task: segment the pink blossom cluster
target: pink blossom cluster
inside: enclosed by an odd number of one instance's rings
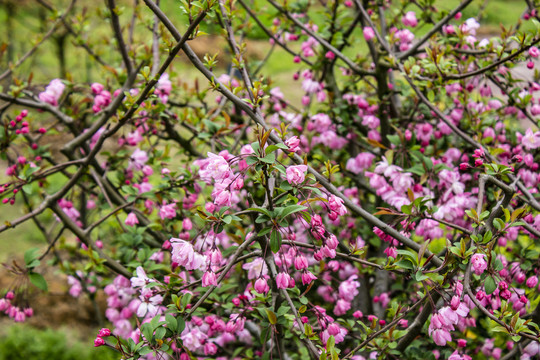
[[[94,94],[94,103],[92,109],[94,113],[98,113],[108,106],[111,102],[111,95],[109,91],[105,90],[103,85],[99,83],[93,83],[91,86],[92,93]]]
[[[105,314],[108,320],[111,321],[114,327],[114,333],[121,337],[138,339],[138,329],[134,329],[131,319],[137,311],[141,302],[137,299],[135,297],[137,291],[132,285],[129,279],[119,275],[115,278],[113,282],[105,287],[104,291],[107,296],[107,308]]]
[[[165,104],[168,102],[168,98],[172,90],[172,84],[169,78],[169,73],[165,73],[160,76],[160,78],[157,83],[155,93],[160,99],[163,104]]]
[[[0,312],[4,313],[16,322],[24,322],[27,318],[32,317],[34,313],[32,308],[27,305],[23,307],[17,304],[22,300],[18,298],[21,296],[15,294],[15,292],[10,290],[5,295],[3,298],[0,298]]]
[[[225,150],[216,155],[208,151],[208,158],[193,162],[199,166],[199,175],[201,179],[208,183],[213,183],[213,188],[212,195],[214,203],[207,206],[208,211],[213,212],[217,207],[228,206],[239,201],[238,192],[244,187],[244,182],[242,174],[235,173],[231,167],[230,164],[234,157]],[[238,162],[239,170],[243,166]]]
[[[23,121],[28,115],[28,110],[24,109],[16,116],[14,120],[9,120],[9,125],[12,131],[14,128],[16,136],[17,135],[22,134],[28,134],[30,131],[29,122],[27,121]],[[47,133],[45,128],[41,128],[37,131],[41,134]],[[35,149],[34,146],[33,149]]]
[[[449,306],[439,309],[437,313],[433,314],[428,330],[429,334],[437,345],[442,346],[446,345],[446,343],[452,341],[452,338],[450,332],[455,330],[454,326],[457,326],[459,322],[464,322],[469,312],[469,306],[459,300],[459,295],[453,296]]]
[[[70,287],[69,293],[72,297],[77,298],[80,296],[84,288],[90,293],[94,293],[97,291],[97,287],[93,283],[92,279],[93,273],[87,274],[90,276],[86,276],[82,271],[78,270],[76,273],[76,276],[68,275],[67,280],[68,284]],[[81,281],[82,279],[84,282],[84,287]]]
[[[53,106],[58,106],[58,102],[65,88],[64,83],[59,79],[54,79],[48,85],[43,92],[39,93],[38,97],[40,101],[47,103]]]

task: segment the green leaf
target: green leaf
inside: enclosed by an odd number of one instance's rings
[[[37,248],[34,248],[27,250],[24,255],[24,259],[25,263],[27,266],[33,262],[38,256],[39,249]]]
[[[166,328],[162,327],[158,327],[155,332],[155,338],[157,339],[161,339],[165,336],[166,332]]]
[[[185,325],[185,321],[182,316],[178,316],[176,320],[177,322],[177,328],[176,326],[177,333],[182,333],[185,328],[186,324]]]
[[[32,272],[29,273],[29,278],[33,285],[46,292],[48,291],[48,286],[46,281],[42,275],[38,273]]]
[[[271,153],[261,158],[258,159],[261,161],[269,164],[273,164],[276,160],[276,156],[275,153]]]
[[[403,268],[405,269],[412,270],[414,269],[414,265],[408,260],[401,260],[394,264],[394,265],[399,268]]]
[[[264,228],[256,235],[259,236],[263,236],[269,233],[273,229],[269,227],[266,228]]]
[[[496,218],[493,223],[494,227],[499,231],[501,231],[504,227],[505,224],[502,219],[498,218]]]
[[[275,325],[277,322],[277,317],[275,313],[273,311],[269,309],[264,309],[266,310],[266,314],[270,323],[270,324]]]
[[[171,330],[173,332],[175,332],[177,328],[177,319],[173,316],[169,314],[166,314],[165,319],[167,326],[167,328]]]
[[[259,212],[266,215],[270,218],[271,218],[271,214],[270,213],[267,209],[263,208],[252,208],[254,207],[246,209],[246,211],[254,211]]]
[[[31,195],[32,193],[32,188],[33,190],[32,184],[26,184],[22,186],[22,189],[26,194]]]
[[[143,323],[141,327],[141,331],[144,336],[145,339],[149,341],[152,340],[153,331],[152,326],[150,323]]]
[[[246,163],[248,166],[254,164],[258,162],[258,158],[254,156],[248,156],[246,159]]]
[[[278,143],[278,144],[268,146],[265,150],[266,154],[269,154],[277,150],[278,149],[284,149],[284,150],[288,149],[288,146],[282,143]]]
[[[485,290],[487,295],[489,295],[493,293],[496,289],[496,284],[494,280],[491,276],[487,276],[485,280],[484,285]]]
[[[281,234],[278,230],[274,229],[273,229],[271,234],[270,237],[270,246],[273,253],[277,253],[279,250],[281,246],[282,242],[282,238]]]
[[[282,212],[280,216],[282,218],[284,218],[289,215],[306,209],[308,208],[302,205],[289,205],[291,206],[287,206]]]

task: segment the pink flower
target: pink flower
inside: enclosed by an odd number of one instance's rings
[[[168,95],[170,95],[172,89],[172,85],[170,80],[169,79],[169,74],[165,73],[161,75],[161,76],[157,83],[156,88],[155,94],[159,96],[163,104],[167,103],[168,99]]]
[[[213,192],[214,200],[215,205],[220,206],[231,206],[232,195],[230,191],[228,190],[219,190]]]
[[[358,174],[361,172],[370,168],[376,155],[366,152],[360,153],[355,157],[357,158],[352,158],[348,160],[346,165],[346,169],[356,174]]]
[[[359,292],[358,289],[360,286],[360,282],[356,281],[357,277],[356,275],[352,275],[348,280],[344,281],[340,284],[338,290],[339,297],[347,301],[352,302],[356,296]]]
[[[48,103],[51,105],[56,106],[58,105],[58,101],[63,93],[65,86],[60,79],[53,79],[45,89],[46,90],[38,95],[40,101]]]
[[[297,136],[293,136],[285,141],[285,145],[287,145],[289,149],[288,150],[288,151],[293,152],[300,150],[299,146],[300,144],[300,140]]]
[[[263,277],[259,277],[256,281],[254,285],[254,289],[259,293],[262,294],[266,294],[269,290],[269,286],[265,278]]]
[[[305,285],[306,285],[317,279],[317,277],[310,272],[308,271],[304,271],[302,274],[301,279],[302,277],[302,284]]]
[[[532,288],[536,286],[538,282],[538,277],[536,276],[532,276],[528,278],[526,282],[527,287]]]
[[[344,201],[340,198],[337,197],[333,195],[331,195],[328,200],[328,205],[330,209],[331,210],[337,213],[341,216],[345,215],[347,213],[347,209],[344,205]]]
[[[331,60],[335,59],[335,55],[332,51],[328,51],[325,55],[326,58],[330,60]]]
[[[142,295],[140,297],[142,301],[141,302],[137,310],[136,315],[139,317],[149,316],[152,317],[158,313],[159,309],[159,304],[160,306],[164,298],[160,295],[157,295],[149,297]]]
[[[200,349],[202,350],[205,342],[208,337],[208,335],[203,332],[197,327],[192,327],[189,331],[187,327],[186,328],[180,337],[182,341],[182,343],[188,350],[192,351],[196,351]]]
[[[396,259],[397,257],[397,249],[394,247],[390,246],[385,249],[384,252],[387,256]]]
[[[525,135],[522,136],[522,145],[527,149],[535,149],[539,147],[540,147],[540,132],[537,132],[533,133],[532,129],[529,127],[526,131]]]
[[[170,239],[172,250],[171,257],[172,261],[183,267],[187,270],[201,270],[205,265],[207,261],[206,256],[200,254],[195,251],[191,243],[175,238]]]
[[[336,306],[335,306],[333,311],[335,315],[340,316],[341,316],[347,313],[348,309],[349,311],[351,307],[351,303],[350,302],[343,299],[339,299],[336,303]]]
[[[192,228],[193,227],[192,222],[189,218],[185,218],[182,223],[182,226],[183,230],[188,231],[190,231]]]
[[[282,273],[277,274],[276,279],[277,288],[280,289],[293,288],[295,287],[295,283],[294,281],[288,273],[280,272]]]
[[[136,213],[130,212],[127,217],[125,221],[125,224],[132,227],[137,224],[139,224],[139,220],[135,214]]]
[[[307,258],[303,255],[299,255],[295,257],[294,261],[294,265],[296,270],[300,270],[307,269],[308,267],[308,262]]]
[[[487,263],[485,259],[486,258],[484,254],[474,254],[471,259],[471,263],[475,274],[480,275],[485,271],[487,267]]]
[[[202,279],[202,286],[205,287],[211,286],[215,286],[219,285],[217,283],[216,275],[215,273],[211,271],[208,271],[204,273]]]
[[[135,149],[130,158],[128,169],[129,170],[133,168],[135,168],[138,170],[142,169],[145,164],[148,160],[148,156],[146,152],[137,148],[138,149]]]
[[[366,41],[370,41],[371,40],[375,37],[375,33],[373,29],[370,27],[364,27],[363,30],[364,37]]]
[[[205,356],[214,355],[216,354],[218,349],[216,345],[212,342],[206,342],[204,346],[204,352]]]
[[[528,359],[536,355],[540,354],[540,345],[538,342],[534,341],[532,341],[524,348],[523,352],[524,354],[523,355],[527,355],[527,359]],[[522,357],[523,360],[523,356]]]
[[[528,52],[531,57],[536,58],[540,55],[540,51],[539,50],[536,46],[532,46],[534,47],[529,48]]]
[[[159,214],[162,220],[167,219],[173,219],[176,215],[176,205],[177,204],[174,203],[170,204],[164,204],[164,205],[160,207]]]
[[[207,152],[208,158],[205,166],[199,170],[199,174],[201,178],[206,181],[210,181],[211,179],[218,180],[222,180],[228,178],[231,174],[231,170],[228,162],[223,156],[214,154],[210,152]]]
[[[416,18],[415,12],[411,11],[408,11],[402,18],[402,22],[404,26],[416,27],[418,23],[417,19]]]
[[[102,328],[98,333],[98,337],[106,337],[111,336],[111,330],[107,328]]]
[[[445,346],[447,342],[453,341],[452,340],[451,336],[448,330],[444,329],[435,329],[430,334],[436,344],[440,346]]]
[[[257,278],[262,274],[263,276],[268,274],[268,268],[263,258],[257,258],[256,259],[249,263],[245,263],[242,267],[243,269],[248,271],[248,279],[252,280]]]
[[[102,338],[98,336],[94,341],[94,345],[95,347],[99,347],[105,344],[105,340]]]
[[[299,165],[297,166],[291,166],[286,169],[286,178],[288,182],[292,185],[297,185],[305,181],[305,173],[307,170],[307,166],[305,165]]]

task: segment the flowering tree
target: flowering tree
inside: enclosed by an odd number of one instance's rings
[[[45,253],[32,250],[24,254],[24,264],[9,265],[18,285],[2,292],[0,311],[19,322],[33,314],[28,282],[45,291],[48,285],[40,273],[44,256],[52,256],[67,275],[73,297],[103,291],[107,297],[106,317],[112,325],[100,331],[94,345],[115,347],[121,359],[180,359],[203,358],[239,359],[492,358],[531,358],[539,354],[540,316],[538,285],[540,222],[538,193],[540,132],[535,131],[540,110],[536,66],[540,28],[535,1],[515,2],[524,6],[522,18],[495,38],[480,38],[478,18],[461,17],[473,0],[464,0],[451,11],[436,9],[433,1],[331,1],[311,2],[188,0],[175,2],[175,12],[162,10],[163,2],[140,0],[120,8],[114,0],[106,0],[95,18],[72,0],[66,5],[37,1],[51,16],[51,27],[27,53],[19,54],[0,77],[6,84],[2,92],[0,140],[7,178],[0,186],[4,219],[0,232],[5,232],[31,220],[49,244]],[[20,69],[61,28],[101,75],[100,82],[86,83],[75,72],[40,86]],[[225,73],[216,66],[226,55],[196,55],[189,43],[209,33],[222,37],[229,48],[231,67]],[[274,50],[299,68],[281,90],[264,69]],[[257,63],[248,56],[248,35],[265,36],[270,43],[268,56]],[[199,76],[192,84],[174,70],[183,58]],[[106,39],[92,37],[96,23],[109,28]],[[10,218],[9,205],[26,209],[24,216]],[[301,94],[297,103],[284,94]]]

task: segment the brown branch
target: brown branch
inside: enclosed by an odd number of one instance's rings
[[[444,74],[443,77],[445,79],[452,79],[456,80],[463,79],[474,76],[482,74],[492,69],[513,59],[519,55],[533,46],[540,42],[540,38],[536,38],[533,42],[511,54],[495,62],[494,62],[487,66],[476,70],[461,74]]]
[[[115,0],[107,0],[107,5],[110,11],[111,19],[112,26],[114,35],[116,39],[118,48],[120,52],[125,66],[127,71],[128,75],[132,73],[134,69],[133,70],[133,65],[131,60],[128,54],[128,50],[125,43],[123,38],[121,26],[120,25],[118,16],[116,12],[117,11],[116,7]]]

